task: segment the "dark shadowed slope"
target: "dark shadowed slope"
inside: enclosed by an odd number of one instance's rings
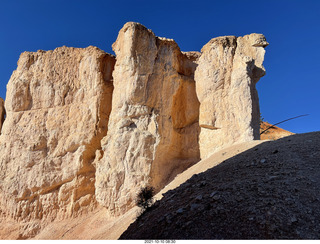
[[[179,187],[166,193],[163,199],[155,203],[151,210],[146,212],[124,232],[120,239],[320,239],[320,132],[313,133],[300,134],[287,137],[274,141],[266,142],[225,161],[217,166],[193,177]]]

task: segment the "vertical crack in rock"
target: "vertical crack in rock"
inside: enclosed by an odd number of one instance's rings
[[[200,117],[199,121],[201,129],[199,141],[201,157],[203,159],[218,150],[224,147],[235,143],[259,139],[259,103],[258,96],[255,85],[261,77],[265,74],[265,70],[262,64],[265,52],[264,48],[268,45],[263,35],[259,34],[253,34],[242,37],[229,36],[214,38],[201,49],[202,53],[198,62],[198,66],[195,72],[196,90],[200,103]]]
[[[4,101],[1,97],[0,100],[0,135],[1,133],[2,127],[4,122],[6,113],[5,112]]]
[[[83,49],[63,47],[50,51],[26,52],[20,55],[17,69],[13,72],[7,87],[6,109],[7,113],[6,121],[0,137],[0,179],[2,183],[0,188],[1,202],[1,214],[5,217],[10,217],[24,223],[21,229],[21,238],[29,237],[36,234],[43,225],[55,219],[78,215],[84,212],[92,210],[96,206],[95,193],[95,167],[93,163],[96,156],[96,151],[101,149],[100,141],[107,133],[107,128],[111,105],[113,87],[112,80],[112,73],[115,62],[115,58],[95,47],[91,46]]]
[[[109,125],[109,132],[102,144],[104,155],[97,163],[96,182],[96,197],[99,203],[107,207],[111,215],[118,215],[124,213],[134,205],[135,198],[138,190],[146,184],[150,184],[159,190],[176,175],[199,160],[198,136],[199,132],[198,118],[199,114],[199,102],[196,95],[193,75],[196,65],[195,61],[198,57],[198,53],[182,53],[174,40],[157,37],[148,29],[140,24],[131,22],[124,25],[119,34],[113,48],[117,56],[117,60],[113,74],[114,80],[114,90]]]

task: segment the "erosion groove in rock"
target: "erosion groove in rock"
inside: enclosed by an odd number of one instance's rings
[[[113,46],[117,59],[113,74],[114,82],[114,91],[109,126],[109,132],[103,143],[104,157],[97,163],[96,186],[96,196],[98,201],[109,209],[111,214],[116,215],[124,213],[133,206],[138,189],[147,184],[151,184],[158,191],[176,175],[199,160],[199,152],[198,139],[199,127],[198,123],[199,103],[195,91],[195,84],[193,76],[199,52],[182,53],[176,43],[171,39],[156,37],[152,31],[139,24],[130,22],[125,25],[120,31],[117,39]]]
[[[252,34],[241,37],[229,36],[214,38],[201,49],[202,53],[199,59],[197,68],[195,72],[196,90],[200,103],[200,114],[199,123],[201,127],[200,138],[199,138],[201,158],[205,158],[216,151],[226,146],[239,142],[249,141],[259,139],[259,122],[260,116],[258,95],[255,86],[259,79],[265,74],[265,70],[262,64],[265,52],[264,47],[268,45],[263,35],[259,34]]]
[[[107,127],[111,106],[113,85],[112,80],[112,74],[115,58],[95,47],[89,47],[85,49],[62,47],[51,51],[26,52],[21,54],[17,69],[13,72],[7,87],[6,109],[7,113],[0,140],[0,148],[1,214],[5,217],[9,217],[22,222],[20,237],[25,238],[36,234],[41,225],[56,218],[63,218],[78,215],[91,209],[96,206],[95,193],[95,168],[92,163],[95,157],[96,150],[101,148],[100,141],[107,133]]]
[[[3,123],[5,118],[5,114],[4,101],[1,97],[0,100],[0,133],[1,135],[1,131]]]

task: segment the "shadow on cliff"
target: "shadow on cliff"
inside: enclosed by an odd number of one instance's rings
[[[140,216],[122,235],[119,239],[320,239],[320,233],[320,149],[320,132],[294,135],[277,140],[265,142],[227,160],[203,173],[195,175],[175,189],[167,192],[162,199],[158,201],[147,211]]]

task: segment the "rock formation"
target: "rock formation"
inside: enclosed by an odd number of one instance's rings
[[[0,133],[1,135],[1,131],[3,123],[5,118],[5,114],[4,101],[1,97],[0,100]]]
[[[51,51],[26,52],[21,54],[17,69],[13,72],[7,87],[6,111],[7,115],[0,139],[0,150],[1,214],[19,221],[26,222],[20,237],[29,236],[36,232],[40,227],[37,220],[50,221],[58,217],[75,216],[81,212],[89,210],[95,207],[95,168],[92,164],[96,150],[100,148],[100,142],[107,132],[107,125],[110,112],[113,86],[112,81],[112,73],[115,61],[114,57],[105,53],[96,47],[90,47],[83,49],[62,47]]]
[[[140,24],[128,22],[120,31],[113,48],[117,58],[95,47],[81,48],[60,47],[52,51],[24,52],[20,57],[17,68],[13,73],[8,84],[5,106],[6,114],[5,124],[0,123],[0,216],[18,221],[21,225],[20,238],[32,237],[48,222],[82,214],[94,209],[99,205],[105,206],[112,217],[123,214],[134,205],[137,191],[148,184],[160,190],[178,174],[219,148],[235,143],[259,138],[259,105],[255,84],[265,72],[262,64],[266,42],[263,35],[253,34],[242,37],[231,36],[215,38],[203,47],[202,52],[181,52],[174,40],[154,36],[153,32]],[[0,104],[0,115],[3,119],[3,100]]]
[[[271,124],[267,122],[264,121],[260,123],[260,133],[264,132],[264,133],[260,135],[260,139],[263,140],[275,140],[288,136],[293,135],[295,134],[291,132],[278,127]],[[266,130],[268,131],[265,131]]]
[[[139,24],[130,22],[126,24],[120,31],[117,39],[113,46],[117,59],[113,74],[114,82],[114,88],[108,135],[102,142],[102,152],[101,160],[97,162],[96,185],[96,196],[99,203],[109,208],[111,213],[116,215],[123,213],[132,207],[138,190],[146,184],[154,186],[156,190],[160,189],[176,175],[199,160],[198,131],[199,103],[195,91],[195,83],[193,77],[196,66],[195,61],[198,57],[198,53],[182,53],[174,40],[156,37],[150,30]]]
[[[199,122],[201,129],[199,141],[201,157],[202,159],[207,157],[214,152],[224,147],[237,142],[241,142],[259,139],[259,119],[260,117],[258,95],[255,86],[259,79],[265,74],[265,70],[262,64],[265,52],[264,47],[268,45],[263,35],[259,34],[252,34],[241,37],[229,36],[214,38],[202,48],[197,68],[195,72],[196,90],[200,103],[200,115]]]

